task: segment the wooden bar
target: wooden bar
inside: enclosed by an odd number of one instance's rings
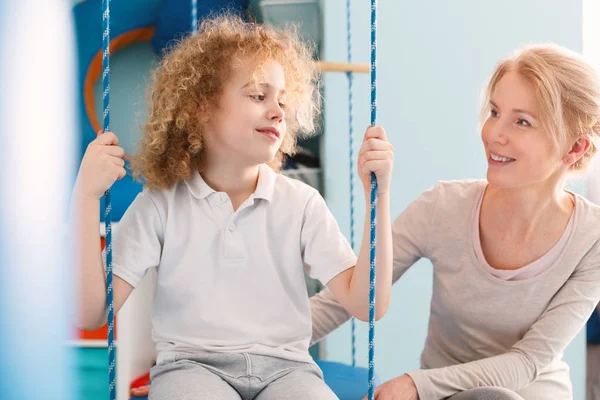
[[[321,72],[339,72],[366,73],[370,73],[370,65],[366,63],[348,63],[334,62],[316,61],[317,66],[320,68]]]

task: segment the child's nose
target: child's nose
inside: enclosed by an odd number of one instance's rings
[[[285,114],[284,110],[283,110],[279,104],[274,105],[269,108],[268,115],[267,114],[268,119],[273,120],[281,120]]]

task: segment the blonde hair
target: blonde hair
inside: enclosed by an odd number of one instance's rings
[[[224,84],[230,76],[236,58],[249,57],[257,62],[257,72],[269,59],[280,63],[283,67],[286,84],[286,115],[287,131],[276,157],[270,165],[277,171],[285,157],[295,153],[297,134],[311,135],[315,130],[315,119],[320,107],[317,87],[317,71],[312,60],[312,48],[301,41],[293,29],[277,29],[264,25],[243,21],[239,16],[227,13],[203,21],[196,35],[185,38],[166,54],[154,74],[150,93],[148,117],[143,127],[143,132],[139,153],[131,160],[135,179],[143,178],[147,186],[155,188],[164,188],[189,177],[201,168],[203,157],[203,132],[211,112],[218,103]]]
[[[565,48],[554,44],[539,44],[525,47],[516,52],[513,56],[503,60],[497,65],[485,92],[481,112],[481,119],[483,123],[490,112],[490,99],[503,76],[509,72],[516,72],[531,85],[540,110],[539,116],[542,126],[554,141],[556,152],[561,151],[561,144],[568,140],[587,134],[591,139],[590,149],[573,165],[570,170],[579,171],[586,169],[597,150],[600,133],[600,82],[597,72],[576,53]]]

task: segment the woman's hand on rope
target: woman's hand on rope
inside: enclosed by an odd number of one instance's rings
[[[378,194],[385,194],[389,193],[394,159],[394,150],[392,145],[387,141],[387,137],[384,129],[379,126],[369,126],[365,133],[362,145],[359,151],[357,166],[360,178],[366,193],[370,193],[371,172],[375,173],[377,180],[377,184]]]
[[[124,158],[124,149],[118,146],[119,141],[116,135],[111,132],[103,133],[99,133],[96,139],[89,144],[82,160],[77,179],[76,188],[79,194],[97,199],[100,199],[109,188],[118,180],[122,179],[126,174]]]
[[[419,400],[418,392],[414,382],[409,375],[403,375],[384,383],[376,388],[375,387],[374,396],[375,400]],[[366,395],[363,399],[364,400],[368,399]]]

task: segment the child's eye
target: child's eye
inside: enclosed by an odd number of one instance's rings
[[[492,109],[490,111],[490,116],[492,117],[496,117],[498,116],[498,112],[496,110]]]
[[[522,126],[528,127],[532,125],[527,120],[523,119],[518,119],[518,124]]]
[[[279,103],[279,105],[284,111],[287,107],[288,106],[284,103]]]
[[[251,98],[258,101],[264,101],[265,99],[265,95],[261,94],[256,94],[254,95],[250,95]]]

